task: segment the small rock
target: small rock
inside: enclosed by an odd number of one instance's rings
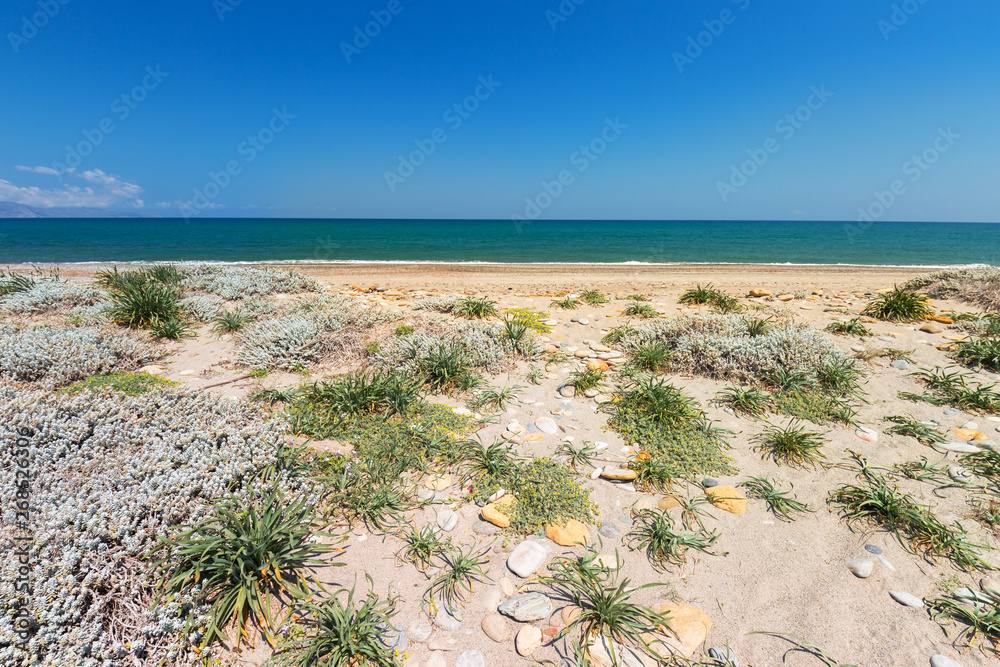
[[[471,528],[474,533],[479,535],[490,536],[497,534],[499,528],[495,525],[486,521],[478,520],[473,523]]]
[[[138,373],[143,373],[151,375],[159,375],[165,372],[165,368],[155,365],[148,365],[139,369]]]
[[[709,649],[709,656],[712,658],[729,667],[739,667],[739,663],[735,651],[727,647],[713,647]]]
[[[879,555],[883,553],[882,549],[874,545],[865,545],[865,550],[875,555]]]
[[[568,398],[573,398],[576,394],[576,390],[574,386],[570,385],[565,385],[559,388],[559,394],[563,397]]]
[[[885,567],[891,571],[895,571],[895,567],[882,555],[878,555],[877,557],[880,563]]]
[[[580,318],[577,320],[579,324],[584,325],[588,325],[590,321],[586,318]]]
[[[476,649],[469,649],[460,654],[456,662],[456,667],[485,667],[485,661],[481,652]]]
[[[762,297],[772,296],[772,293],[769,291],[759,287],[755,287],[749,291],[748,296],[757,298]]]
[[[433,491],[441,491],[449,487],[452,483],[451,477],[447,475],[441,475],[437,476],[431,476],[424,480],[424,487]]]
[[[426,642],[430,637],[432,630],[431,624],[426,619],[416,619],[407,626],[406,633],[409,638],[416,642],[421,643]]]
[[[609,370],[609,366],[607,362],[603,360],[598,359],[588,361],[587,366],[587,370],[595,370],[604,372]]]
[[[930,324],[926,324],[918,328],[918,332],[919,331],[931,334],[939,334],[943,332],[943,329]]]
[[[637,478],[637,472],[629,469],[617,468],[619,469],[604,469],[600,475],[605,479],[616,481],[631,481]]]
[[[845,565],[853,575],[859,578],[867,578],[872,572],[874,564],[872,560],[868,559],[856,559],[845,562]]]
[[[383,633],[380,637],[380,641],[387,647],[394,650],[398,653],[402,653],[405,649],[407,645],[407,636],[405,631],[399,628],[390,627],[384,629]]]
[[[960,439],[968,441],[975,440],[987,440],[987,435],[973,429],[963,428],[955,429],[954,434]]]
[[[447,667],[447,662],[446,658],[442,655],[438,653],[435,653],[430,656],[425,664],[425,667]]]
[[[443,630],[449,632],[454,632],[462,628],[462,620],[451,612],[443,600],[436,600],[437,610],[436,614],[434,618],[434,623]]]
[[[972,479],[965,474],[965,470],[959,466],[950,466],[948,469],[948,475],[956,482],[963,484],[971,483]]]
[[[961,414],[959,411],[952,409],[946,409],[943,413],[947,416],[955,416]]]
[[[930,657],[930,663],[931,667],[962,667],[962,665],[956,661],[948,657],[938,654],[936,654]]]
[[[603,471],[603,468],[599,467],[598,466],[590,475],[591,480],[595,480],[599,477],[600,477]]]
[[[543,564],[551,549],[538,542],[531,540],[524,540],[511,553],[506,562],[507,568],[513,573],[523,578],[531,576]]]
[[[702,482],[703,488],[710,488],[714,487],[719,486],[719,482],[717,479],[710,477],[705,477]]]
[[[680,504],[677,498],[671,495],[660,498],[657,502],[657,507],[662,510],[669,510],[678,507]]]
[[[519,630],[515,639],[515,647],[518,654],[524,656],[529,656],[531,653],[542,645],[542,633],[540,629],[534,626],[524,626]]]
[[[483,520],[500,528],[506,528],[510,526],[511,522],[509,514],[513,506],[516,502],[516,497],[512,496],[505,496],[496,502],[486,505],[482,510],[482,514]]]
[[[564,526],[559,526],[552,524],[545,525],[545,533],[547,537],[560,546],[573,546],[579,544],[585,544],[589,543],[589,532],[586,526],[582,523],[575,519],[569,519]]]
[[[458,521],[458,514],[452,510],[445,510],[438,515],[436,523],[441,530],[445,532],[449,532],[454,529]]]
[[[890,367],[900,370],[906,370],[909,368],[909,364],[906,360],[899,359],[890,363]]]
[[[501,582],[501,590],[504,596],[509,597],[513,595],[516,591],[516,586],[510,579],[505,576]]]
[[[735,514],[741,514],[746,511],[747,503],[747,499],[732,486],[727,486],[721,485],[704,490],[706,494],[714,505],[725,511]]]
[[[548,417],[542,417],[535,421],[534,424],[540,432],[549,435],[555,435],[558,431],[558,427],[555,422],[555,421]]]
[[[906,592],[889,590],[889,594],[891,598],[900,604],[909,607],[918,608],[922,608],[924,605],[923,601],[919,598]]]
[[[936,446],[952,452],[963,453],[975,453],[981,451],[980,448],[970,444],[962,443],[936,443]]]
[[[861,439],[867,442],[871,442],[872,443],[877,442],[878,437],[878,433],[872,429],[864,427],[861,427],[856,430],[856,435]]]
[[[600,394],[599,390],[595,388],[585,390],[583,395],[587,398],[594,398]]]
[[[551,600],[542,593],[533,592],[518,596],[500,605],[497,610],[501,613],[519,622],[530,622],[544,619],[551,615],[553,609]]]
[[[482,629],[487,636],[494,641],[500,643],[506,642],[510,638],[511,632],[511,627],[507,620],[499,614],[494,613],[486,616],[482,622]]]
[[[502,599],[502,594],[497,588],[493,587],[486,590],[479,599],[478,602],[480,607],[487,611],[495,611],[500,604]]]
[[[692,606],[683,604],[661,603],[653,606],[653,611],[664,614],[669,618],[666,625],[663,643],[688,658],[692,656],[705,641],[712,626],[710,619],[704,612]]]
[[[448,637],[436,636],[429,642],[428,647],[430,651],[453,651],[458,649],[458,641],[452,637]]]
[[[620,538],[621,534],[620,530],[616,528],[613,524],[605,523],[598,530],[599,534],[603,537],[614,540]]]

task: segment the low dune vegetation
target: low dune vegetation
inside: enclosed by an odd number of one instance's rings
[[[1000,531],[996,328],[990,271],[941,272],[890,288],[824,295],[791,285],[777,297],[761,288],[744,298],[737,285],[547,285],[533,290],[443,294],[430,288],[335,287],[306,275],[268,267],[166,264],[112,267],[84,276],[25,270],[0,274],[0,476],[5,554],[27,543],[25,572],[15,558],[0,563],[0,665],[389,667],[436,664],[496,665],[531,659],[546,664],[708,666],[773,663],[789,644],[820,657],[857,651],[856,664],[880,664],[882,645],[908,664],[932,650],[983,658],[995,647],[999,595],[989,578]],[[862,646],[803,620],[803,608],[761,597],[770,585],[783,600],[811,599],[820,585],[833,585],[864,621],[854,629],[876,638]]]

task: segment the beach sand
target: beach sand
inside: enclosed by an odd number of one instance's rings
[[[932,654],[952,655],[964,666],[995,664],[976,650],[962,656],[926,610],[907,608],[890,599],[888,590],[906,591],[919,597],[936,598],[961,585],[975,589],[982,574],[957,572],[946,559],[933,563],[909,552],[889,534],[862,526],[849,527],[825,501],[834,487],[857,480],[849,467],[802,469],[779,466],[753,449],[754,439],[769,422],[736,416],[710,401],[728,382],[674,374],[668,377],[694,396],[718,425],[732,431],[729,454],[739,472],[719,480],[733,486],[751,476],[769,476],[815,511],[788,523],[772,515],[763,501],[751,500],[744,515],[712,510],[705,526],[720,533],[715,556],[690,550],[686,565],[656,572],[641,552],[628,549],[629,507],[645,498],[658,498],[606,480],[585,481],[600,507],[600,523],[613,525],[623,537],[602,540],[601,553],[623,557],[622,575],[637,585],[659,581],[667,586],[640,591],[637,600],[649,604],[676,596],[706,613],[713,623],[705,647],[731,645],[743,667],[770,667],[782,664],[782,654],[793,645],[780,638],[747,634],[756,631],[790,633],[823,648],[843,663],[868,667],[926,665]],[[787,308],[795,320],[819,328],[859,312],[873,294],[927,271],[913,268],[816,266],[682,265],[670,266],[374,264],[301,264],[289,267],[315,277],[336,290],[358,294],[353,287],[385,289],[361,296],[375,304],[407,312],[416,294],[488,294],[503,307],[530,306],[547,310],[559,322],[549,339],[580,348],[623,321],[624,295],[641,293],[665,316],[698,311],[676,303],[683,290],[706,283],[743,298],[752,287],[795,297],[783,303],[770,298],[761,302]],[[915,380],[879,356],[866,363],[865,400],[859,410],[859,422],[880,432],[876,444],[860,439],[852,426],[808,427],[827,434],[826,457],[831,464],[845,464],[851,451],[862,453],[872,465],[884,467],[922,457],[954,465],[957,454],[943,455],[908,437],[885,434],[885,416],[901,414],[938,422],[948,432],[973,419],[980,430],[1000,440],[997,421],[967,413],[944,415],[945,408],[898,399],[899,391],[920,391]],[[451,534],[457,542],[481,544],[493,554],[488,569],[493,580],[477,586],[458,631],[440,633],[457,639],[457,651],[445,651],[445,663],[432,663],[427,644],[410,641],[406,665],[454,664],[461,650],[479,648],[488,667],[533,664],[515,653],[513,638],[500,644],[489,640],[479,626],[487,611],[479,604],[506,579],[521,590],[546,590],[505,570],[505,557],[519,539],[480,537],[470,530],[479,513],[474,505],[458,503],[459,522]],[[344,566],[321,573],[328,582],[364,588],[366,572],[374,578],[376,592],[401,595],[397,623],[403,627],[420,617],[420,598],[427,581],[412,566],[398,567],[394,557],[402,542],[355,527],[345,545]],[[229,364],[234,342],[210,337],[204,327],[198,338],[170,344],[165,376],[197,388],[218,382],[238,372]],[[591,400],[577,397],[559,422],[560,433],[518,446],[522,455],[551,456],[563,437],[610,444],[598,465],[625,463],[622,438],[606,428],[608,416]],[[862,348],[888,347],[913,351],[914,368],[948,365],[943,335],[918,331],[919,324],[869,323],[877,337],[867,341],[830,335],[830,340],[850,354]],[[525,363],[515,373],[490,379],[494,387],[509,382],[525,386],[522,401],[477,434],[486,443],[495,441],[513,419],[525,425],[550,414],[565,400],[556,393],[571,368],[554,369],[538,387],[524,381]],[[935,495],[933,485],[907,481],[900,484],[947,523],[958,521],[975,533],[973,540],[995,546],[998,540],[969,518],[968,491],[951,487]],[[610,304],[564,312],[550,307],[549,296],[586,288],[612,294]],[[266,378],[245,380],[208,389],[225,395],[244,396],[261,388],[301,383],[302,375],[273,373]],[[871,577],[854,577],[843,562],[861,558],[876,560]],[[63,277],[85,278],[101,267],[62,265]],[[416,526],[434,520],[441,505],[409,513]],[[793,652],[785,665],[820,665],[814,656]],[[557,645],[537,649],[533,658],[561,661]],[[939,301],[934,309],[976,310],[963,303]],[[864,549],[866,543],[883,549],[886,566]],[[258,664],[268,652],[261,649],[241,659]],[[315,368],[311,380],[344,368]],[[554,554],[580,552],[551,544]],[[980,381],[996,381],[996,375],[979,372]],[[679,493],[698,494],[696,487],[679,488]],[[586,325],[570,323],[573,317],[588,319]],[[771,423],[788,423],[787,419],[771,416]]]

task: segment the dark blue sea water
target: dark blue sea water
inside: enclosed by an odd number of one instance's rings
[[[239,219],[182,220],[177,219],[0,219],[0,263],[47,262],[207,261],[244,262],[275,261],[396,261],[566,263],[780,263],[931,266],[974,264],[1000,265],[1000,224],[946,223],[875,223],[867,227],[843,222],[583,221],[534,222],[520,226],[510,221]]]

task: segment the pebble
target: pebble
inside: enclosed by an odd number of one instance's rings
[[[487,636],[494,641],[500,643],[506,642],[510,638],[511,630],[510,625],[506,619],[498,614],[492,613],[483,618],[482,625],[482,629]]]
[[[875,555],[879,555],[883,553],[882,549],[874,545],[865,545],[865,550]]]
[[[606,523],[601,525],[598,531],[601,536],[612,540],[620,538],[621,534],[620,530],[616,528],[613,524]]]
[[[532,540],[525,540],[514,549],[508,557],[506,565],[511,572],[523,578],[531,576],[542,564],[552,548]]]
[[[451,637],[443,637],[437,636],[429,642],[428,647],[430,651],[453,651],[458,649],[458,641]]]
[[[584,391],[584,396],[588,398],[593,398],[599,395],[600,391],[596,388],[592,388]]]
[[[476,649],[469,649],[460,654],[456,662],[456,667],[485,667],[485,661],[481,652]]]
[[[566,411],[571,412],[575,410],[575,405],[571,400],[566,400],[559,403],[559,407]]]
[[[577,322],[582,325],[587,325],[590,323],[588,318],[578,318]]]
[[[735,653],[731,648],[714,647],[709,649],[709,656],[714,659],[727,666],[739,667],[739,662]]]
[[[961,664],[950,658],[939,654],[935,654],[930,659],[930,663],[931,667],[962,667]]]
[[[872,429],[865,427],[861,427],[856,430],[856,435],[861,439],[867,442],[873,443],[878,441],[878,433]]]
[[[443,655],[439,654],[432,654],[425,663],[425,667],[447,667],[447,663],[446,659]]]
[[[559,388],[559,395],[566,398],[571,398],[575,396],[576,392],[575,387],[569,385],[565,385]]]
[[[434,623],[443,630],[449,632],[453,632],[461,629],[462,621],[451,613],[450,613],[445,604],[442,600],[437,600],[437,612],[434,619]]]
[[[950,466],[948,469],[948,475],[956,482],[963,484],[971,483],[972,479],[965,474],[965,470],[959,466]]]
[[[494,587],[486,590],[482,595],[478,601],[481,608],[490,612],[495,611],[500,604],[502,599],[502,595],[499,589]]]
[[[529,656],[531,653],[542,645],[542,631],[536,627],[530,626],[524,626],[519,630],[515,639],[515,647],[518,653],[523,656]]]
[[[490,523],[481,520],[477,520],[472,525],[472,530],[475,534],[487,536],[491,536],[497,534],[499,528]]]
[[[456,527],[458,520],[458,514],[452,510],[445,510],[438,515],[437,522],[438,527],[445,532],[449,532]]]
[[[891,336],[879,336],[878,339],[882,341],[889,342],[894,342],[895,338]]]
[[[900,604],[909,607],[918,608],[922,608],[924,605],[923,601],[919,598],[907,592],[889,590],[889,594],[891,598]]]
[[[936,446],[952,452],[963,453],[975,453],[981,451],[979,447],[964,443],[937,443]]]
[[[948,416],[955,416],[961,414],[958,410],[948,409],[944,411],[944,414]]]
[[[598,466],[590,475],[591,480],[595,480],[599,478],[603,472],[603,468],[599,467]]]
[[[393,627],[383,628],[383,633],[379,640],[386,646],[400,653],[404,652],[407,645],[407,637],[406,632],[402,629]]]
[[[426,642],[430,637],[432,630],[431,624],[426,619],[417,619],[410,623],[406,630],[407,636],[414,641],[420,643]]]
[[[195,370],[186,370],[179,372],[180,377],[181,376],[191,376],[195,374]]]
[[[516,587],[510,579],[505,576],[501,583],[501,588],[503,595],[509,597],[513,595],[516,591]]]
[[[845,562],[845,566],[858,578],[867,578],[872,572],[874,564],[872,560],[866,559],[856,559]]]
[[[978,428],[978,424],[974,421],[969,421],[962,425],[963,430],[964,429],[973,430],[977,430]]]
[[[906,370],[909,368],[909,364],[906,360],[895,360],[889,365],[893,368],[900,370]]]
[[[552,601],[542,593],[532,592],[515,597],[500,605],[497,610],[501,613],[519,622],[528,622],[541,620],[546,618],[553,612]]]
[[[881,554],[878,557],[879,562],[885,567],[891,571],[895,571],[895,567],[886,559]]]
[[[625,515],[620,515],[616,518],[618,522],[624,525],[629,526],[633,525],[633,520],[629,517]]]
[[[702,482],[703,486],[707,488],[715,487],[719,485],[719,481],[717,479],[710,477],[705,477]]]

